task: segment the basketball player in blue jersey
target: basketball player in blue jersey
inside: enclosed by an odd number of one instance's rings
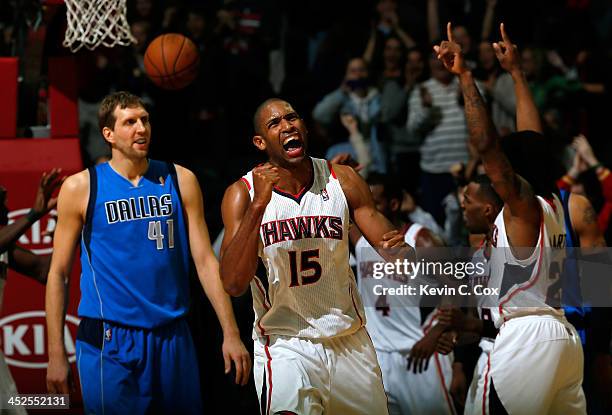
[[[463,94],[470,141],[481,159],[486,173],[504,204],[493,225],[492,250],[489,262],[489,287],[499,289],[497,303],[490,308],[495,325],[499,330],[486,367],[482,409],[484,413],[552,413],[581,414],[586,412],[584,395],[581,388],[583,359],[581,344],[575,329],[565,318],[552,300],[557,292],[558,270],[562,266],[565,244],[565,231],[563,207],[558,197],[552,192],[537,188],[517,174],[501,147],[501,143],[470,71],[465,64],[461,48],[454,40],[450,22],[447,27],[448,40],[433,48],[448,70],[458,76]],[[512,75],[517,99],[517,132],[510,137],[538,135],[529,125],[537,111],[519,61],[517,48],[511,42],[502,24],[500,28],[503,41],[493,44],[500,65]],[[546,159],[536,159],[532,154],[531,164],[546,165]],[[534,368],[526,377],[524,367]]]
[[[151,135],[149,116],[141,99],[126,92],[117,92],[106,97],[99,108],[99,119],[102,135],[112,148],[112,160],[69,177],[61,188],[58,203],[58,221],[46,296],[49,355],[47,382],[50,393],[68,393],[69,368],[63,341],[65,290],[77,242],[81,244],[81,301],[79,307],[80,322],[76,345],[76,356],[86,413],[123,414],[165,413],[202,413],[196,353],[185,317],[189,307],[188,276],[190,251],[193,258],[200,281],[218,316],[224,335],[223,352],[228,373],[232,360],[236,367],[236,383],[247,383],[251,365],[249,355],[241,341],[228,295],[224,292],[218,272],[218,263],[212,251],[204,215],[202,194],[195,175],[185,168],[147,158]]]
[[[404,237],[376,208],[368,186],[352,168],[309,157],[307,153],[307,132],[303,121],[288,102],[278,99],[270,99],[261,104],[254,116],[254,145],[267,154],[269,161],[255,168],[227,189],[221,206],[226,232],[222,247],[220,270],[225,289],[232,295],[240,295],[251,285],[255,310],[254,341],[255,354],[254,373],[262,414],[387,414],[387,404],[375,351],[365,328],[364,310],[349,263],[349,220],[353,220],[370,244],[377,248],[405,247]],[[267,270],[266,276],[255,276],[259,256]]]

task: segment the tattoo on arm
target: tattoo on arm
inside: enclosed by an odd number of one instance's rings
[[[583,217],[583,221],[585,225],[589,225],[594,223],[597,222],[597,215],[592,206],[588,206],[584,211]]]
[[[462,78],[461,86],[464,98],[466,119],[469,133],[470,141],[475,147],[481,155],[488,150],[492,149],[497,143],[497,133],[488,114],[486,106],[478,90],[474,81],[471,77]]]

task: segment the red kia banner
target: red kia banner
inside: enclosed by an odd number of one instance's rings
[[[42,284],[9,270],[0,313],[0,345],[9,368],[16,382],[19,393],[46,393],[47,344],[45,316],[45,288]],[[56,167],[62,168],[62,175],[70,175],[82,169],[78,139],[21,139],[7,140],[1,139],[0,144],[0,185],[7,189],[7,205],[10,211],[9,220],[11,222],[28,213],[33,203],[42,173]],[[77,254],[71,277],[69,299],[65,330],[65,342],[76,384],[78,386],[75,361],[75,350],[76,332],[79,321],[77,317],[77,308],[80,296],[79,289],[80,267]],[[33,225],[19,240],[19,245],[39,255],[50,255],[52,251],[52,238],[46,234],[54,230],[55,220],[52,215],[47,215]],[[82,406],[78,392],[71,397],[71,406]]]

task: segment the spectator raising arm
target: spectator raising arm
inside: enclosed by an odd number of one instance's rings
[[[439,15],[438,0],[427,0],[427,22],[430,45],[431,44],[439,41],[441,37],[439,28],[440,26],[439,19]]]
[[[324,97],[319,103],[317,103],[313,110],[313,118],[318,122],[328,127],[334,120],[347,97],[347,90],[344,81],[340,88]]]
[[[493,26],[493,23],[495,15],[495,8],[498,0],[486,0],[486,9],[483,21],[481,36],[481,39],[484,41],[488,39],[491,34]]]
[[[359,165],[362,167],[361,174],[367,176],[368,169],[371,163],[371,155],[362,135],[359,130],[357,121],[353,115],[349,114],[342,114],[340,117],[342,123],[349,133],[349,140],[355,151]]]

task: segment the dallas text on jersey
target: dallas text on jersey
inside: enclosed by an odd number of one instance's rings
[[[172,199],[171,194],[164,194],[160,196],[152,195],[126,199],[121,199],[105,202],[105,209],[108,224],[143,219],[154,217],[162,217],[171,216],[173,212]]]

